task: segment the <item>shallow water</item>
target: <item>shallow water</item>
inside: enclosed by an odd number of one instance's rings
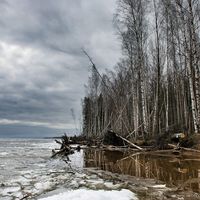
[[[0,140],[0,200],[9,200],[20,199],[26,196],[32,199],[38,199],[39,195],[42,198],[48,196],[62,192],[83,188],[95,190],[118,190],[128,188],[123,186],[123,182],[113,182],[105,179],[93,174],[87,175],[84,170],[86,168],[95,168],[116,173],[130,175],[136,177],[151,178],[163,181],[169,186],[182,186],[183,190],[191,189],[196,192],[200,193],[200,186],[198,177],[200,177],[200,159],[192,160],[186,157],[164,157],[142,154],[134,154],[132,155],[127,151],[122,152],[118,151],[108,151],[97,149],[84,149],[69,156],[71,162],[67,163],[59,158],[51,159],[52,149],[60,147],[59,145],[52,140],[43,139],[45,140],[4,140]],[[148,183],[144,183],[142,187],[144,188]],[[189,180],[194,180],[191,182],[186,182]],[[155,189],[158,186],[154,185]]]
[[[170,187],[176,186],[186,190],[192,190],[196,192],[200,193],[200,158],[194,158],[177,156],[159,156],[147,154],[143,154],[133,153],[131,154],[127,152],[113,151],[108,151],[89,149],[85,153],[85,167],[96,167],[103,170],[110,171],[114,173],[127,174],[133,176],[147,178],[151,178],[159,180],[164,182]]]

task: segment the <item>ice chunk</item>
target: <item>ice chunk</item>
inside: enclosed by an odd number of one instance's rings
[[[17,192],[21,189],[20,188],[19,186],[10,186],[12,187],[8,187],[4,188],[1,194],[4,196],[8,195],[9,194],[13,194],[11,193]]]
[[[166,186],[166,184],[160,184],[162,185],[157,185],[151,186],[154,188],[165,188]]]
[[[46,182],[38,183],[37,183],[34,185],[37,190],[41,191],[46,190],[50,188],[51,188],[52,184],[51,182],[47,181]]]
[[[7,152],[0,152],[0,156],[6,156],[10,153]]]

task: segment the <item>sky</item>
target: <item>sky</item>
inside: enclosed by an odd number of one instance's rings
[[[23,136],[28,137],[41,136],[43,137],[56,135],[60,133],[72,131],[77,126],[79,129],[81,118],[81,99],[83,99],[85,92],[84,84],[87,84],[88,76],[90,72],[90,64],[87,58],[81,50],[83,48],[90,54],[101,73],[106,69],[112,69],[121,56],[120,43],[113,25],[113,17],[116,7],[116,0],[41,0],[0,0],[0,11],[1,15],[0,22],[0,137],[18,137]],[[73,109],[76,117],[75,124],[70,109]]]

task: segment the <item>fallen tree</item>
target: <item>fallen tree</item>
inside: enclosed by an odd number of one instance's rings
[[[74,149],[75,150],[79,151],[80,150],[80,146],[78,146],[74,148],[70,146],[70,142],[68,137],[65,135],[67,134],[63,135],[61,138],[61,141],[60,141],[56,139],[55,142],[60,145],[60,149],[53,149],[52,152],[53,153],[51,157],[53,158],[57,156],[57,155],[66,156],[69,160],[68,155],[69,155],[74,153]]]

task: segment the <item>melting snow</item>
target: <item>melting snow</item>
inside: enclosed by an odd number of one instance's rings
[[[135,194],[128,190],[124,189],[123,189],[120,191],[113,191],[115,190],[109,191],[102,190],[94,191],[96,190],[78,189],[80,190],[75,190],[69,191],[52,196],[40,199],[38,200],[69,200],[67,199],[74,200],[86,200],[90,199],[95,200],[131,200],[135,200],[139,199],[135,196]]]

